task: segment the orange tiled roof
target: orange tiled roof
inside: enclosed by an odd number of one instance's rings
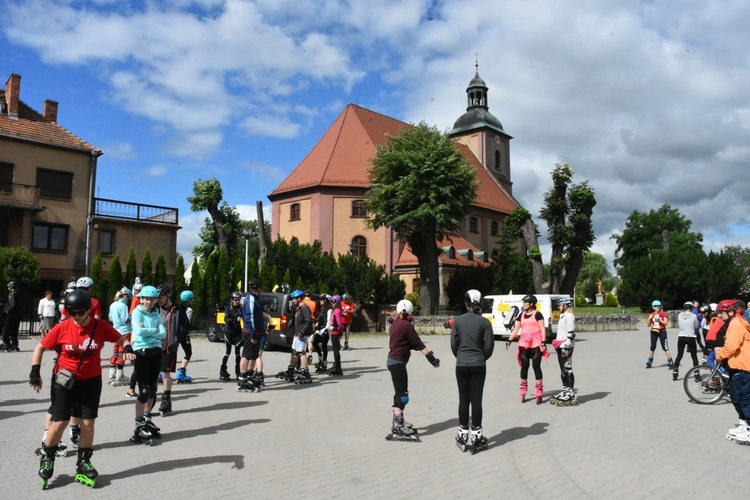
[[[459,253],[462,250],[470,250],[476,255],[480,250],[462,237],[455,235],[450,235],[437,242],[438,248],[448,247],[453,246],[456,251],[455,259],[451,259],[445,252],[441,252],[439,256],[439,261],[445,265],[466,266],[478,265],[484,267],[489,266],[492,261],[490,258],[488,263],[484,263],[477,257],[470,261],[464,256]],[[395,268],[412,267],[418,266],[418,259],[411,251],[410,247],[407,243],[402,250]]]
[[[371,167],[370,160],[374,154],[375,146],[386,144],[388,135],[397,135],[402,128],[409,126],[405,123],[355,105],[349,104],[303,160],[269,196],[271,200],[283,194],[305,189],[323,186],[331,186],[368,188],[370,184],[367,169]],[[476,170],[480,185],[474,205],[503,213],[511,213],[519,204],[502,186],[492,174],[485,169],[467,146],[458,144],[461,150]]]
[[[385,144],[387,140],[386,134],[395,135],[404,127],[409,126],[405,123],[355,105],[349,104],[303,160],[269,196],[271,198],[280,194],[317,186],[368,187],[369,181],[367,169],[371,167],[370,160],[374,153],[375,146]]]
[[[102,151],[76,136],[60,125],[51,121],[19,100],[18,119],[13,118],[0,114],[0,137],[33,142],[58,147],[85,151],[89,152],[93,150],[100,155]],[[4,97],[5,91],[1,89],[0,98]]]

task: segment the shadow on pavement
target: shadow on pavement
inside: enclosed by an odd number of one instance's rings
[[[512,441],[518,440],[533,435],[539,435],[547,432],[548,423],[536,423],[528,427],[515,427],[503,430],[502,432],[490,438],[489,443],[490,447],[499,446],[506,444]]]
[[[578,395],[579,406],[588,402],[603,399],[607,397],[611,392],[597,392],[595,393],[582,395]]]
[[[258,406],[268,404],[268,401],[254,401],[251,400],[247,401],[239,401],[229,402],[203,407],[196,408],[180,411],[180,414],[196,413],[209,411],[220,410],[245,409],[252,406]]]
[[[41,399],[33,398],[35,399],[22,399],[12,400],[0,401],[0,406],[13,406],[29,404],[35,404],[41,402]]]
[[[238,455],[226,455],[222,456],[216,456],[194,457],[183,459],[161,461],[149,464],[145,464],[134,468],[123,470],[117,473],[100,475],[97,479],[97,488],[99,488],[110,485],[112,481],[137,477],[141,477],[145,475],[164,472],[178,469],[220,463],[232,464],[232,468],[239,470],[244,469],[244,456]]]
[[[458,418],[451,418],[453,419],[446,420],[442,422],[431,424],[427,426],[423,427],[414,425],[418,431],[420,436],[436,434],[440,432],[458,427]]]

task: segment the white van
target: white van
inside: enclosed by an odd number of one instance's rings
[[[483,298],[482,305],[482,315],[492,323],[495,337],[508,338],[518,317],[523,309],[522,298],[526,295],[488,295]],[[543,315],[546,327],[546,336],[549,341],[556,335],[560,313],[557,307],[559,299],[571,297],[567,295],[534,294],[538,299],[537,308]]]

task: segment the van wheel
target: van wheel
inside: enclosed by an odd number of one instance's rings
[[[206,333],[207,337],[210,342],[223,342],[223,338],[219,335],[220,329],[214,322],[207,328]]]

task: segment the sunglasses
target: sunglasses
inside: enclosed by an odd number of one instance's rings
[[[70,311],[69,309],[68,313],[70,316],[75,317],[84,316],[87,314],[88,310],[82,310]]]

